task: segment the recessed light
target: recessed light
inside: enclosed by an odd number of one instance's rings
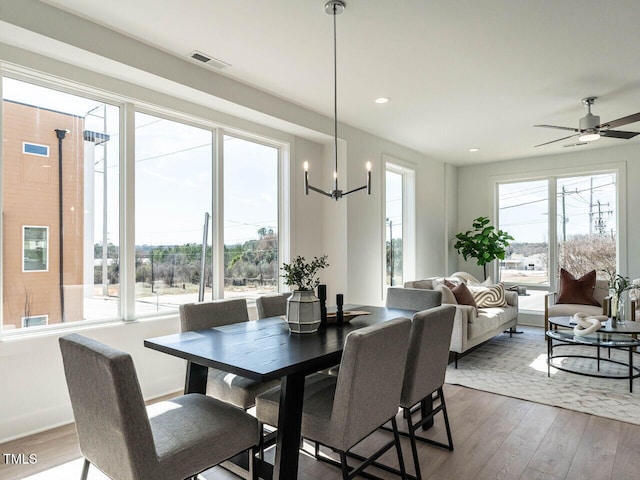
[[[469,148],[468,152],[469,151],[470,152],[475,152],[479,151],[479,148],[475,148],[475,147],[473,148]]]
[[[390,99],[387,97],[380,97],[375,99],[375,103],[381,104],[388,103]]]

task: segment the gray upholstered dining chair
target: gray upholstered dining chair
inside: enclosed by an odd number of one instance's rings
[[[438,291],[412,288],[396,287],[388,287],[386,295],[386,307],[389,308],[410,310],[417,311],[425,310],[442,304],[442,293]]]
[[[287,300],[291,295],[290,291],[282,294],[261,296],[256,299],[257,314],[259,319],[284,315],[287,313]]]
[[[407,422],[408,435],[410,439],[417,480],[420,480],[421,476],[416,444],[416,439],[451,450],[453,450],[452,437],[447,412],[443,387],[449,355],[449,347],[451,339],[456,309],[454,305],[444,305],[416,313],[413,318],[409,342],[408,351],[400,404]],[[442,410],[448,441],[448,445],[415,434],[416,430],[426,424]],[[424,402],[436,392],[439,399],[439,405],[430,412],[426,412]],[[412,419],[412,407],[420,403],[421,418],[414,423]]]
[[[207,329],[225,325],[249,321],[246,300],[242,299],[233,299],[183,304],[179,308],[182,332],[196,330]],[[215,368],[209,368],[207,380],[207,394],[246,410],[255,404],[255,396],[279,384],[278,380],[262,383]]]
[[[411,321],[405,318],[399,318],[349,332],[346,338],[339,375],[313,374],[306,378],[301,429],[301,436],[329,447],[339,452],[343,478],[348,479],[354,478],[385,452],[395,445],[401,473],[405,476],[404,465],[395,416],[398,410],[404,372]],[[394,438],[357,467],[352,469],[347,465],[347,454],[350,449],[390,419],[394,430]],[[256,400],[256,415],[262,424],[277,425],[279,405],[280,389],[275,388],[258,396]]]
[[[259,432],[257,420],[243,411],[224,402],[199,394],[190,394],[154,404],[146,409],[131,356],[101,343],[77,334],[72,334],[59,339],[65,374],[75,419],[80,449],[85,459],[81,479],[86,480],[91,463],[113,480],[181,480],[195,475],[245,450],[249,450],[251,478],[257,479],[253,462],[259,440]]]

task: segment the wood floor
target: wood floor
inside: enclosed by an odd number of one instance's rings
[[[619,480],[640,478],[640,426],[602,418],[585,414],[451,385],[444,385],[455,448],[452,452],[421,444],[419,448],[423,478],[433,480],[509,479],[532,480]],[[37,454],[37,463],[29,465],[7,465],[0,455],[0,479],[66,480],[79,478],[82,464],[73,425],[68,425],[36,435],[0,445],[0,454]],[[340,479],[341,475],[336,468],[301,454],[299,478],[309,480]],[[391,434],[380,431],[364,441],[358,450],[364,452],[372,450]],[[218,466],[201,475],[200,479],[213,480],[238,478]],[[442,418],[440,414],[429,434],[441,440],[445,439]],[[409,472],[414,470],[407,441],[402,447]],[[89,480],[104,480],[105,476],[91,467]],[[395,454],[387,454],[384,458],[388,464],[396,464]],[[373,471],[384,478],[397,478],[383,472]]]

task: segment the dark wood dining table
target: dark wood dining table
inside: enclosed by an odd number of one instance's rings
[[[204,330],[186,332],[148,339],[143,342],[146,347],[187,360],[187,369],[184,393],[206,393],[208,367],[213,367],[262,382],[281,378],[280,406],[276,438],[276,451],[273,479],[297,479],[304,384],[307,375],[340,363],[346,336],[353,330],[399,317],[412,318],[415,311],[356,305],[345,305],[345,311],[365,311],[369,313],[352,318],[350,322],[339,325],[330,325],[312,334],[291,334],[286,323],[281,317],[275,317],[222,326]]]

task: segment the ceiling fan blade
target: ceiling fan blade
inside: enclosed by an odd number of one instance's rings
[[[605,130],[601,131],[599,135],[607,137],[625,139],[630,139],[640,134],[640,132],[619,131],[617,130]]]
[[[534,127],[552,128],[557,129],[566,130],[576,132],[580,132],[580,130],[575,128],[558,126],[552,125],[534,125]]]
[[[547,145],[553,143],[568,139],[576,136],[577,134],[576,135],[572,135],[558,139],[552,141],[537,145],[534,146],[534,148],[541,146]]]
[[[617,119],[609,122],[603,123],[595,128],[614,128],[628,124],[638,122],[640,121],[640,111],[638,113]]]
[[[563,145],[563,147],[571,147],[578,146],[587,145],[590,143],[588,142],[578,142],[578,143]]]

